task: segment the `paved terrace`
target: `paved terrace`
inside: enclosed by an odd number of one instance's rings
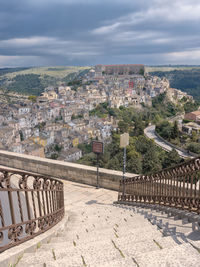
[[[200,241],[199,231],[194,229],[195,225],[186,219],[178,220],[177,216],[170,216],[161,211],[155,211],[149,206],[133,206],[113,205],[113,201],[117,201],[117,192],[105,189],[97,189],[91,186],[67,181],[64,181],[65,189],[65,198],[66,216],[69,215],[68,221],[64,230],[50,240],[43,244],[34,252],[24,254],[17,266],[22,266],[51,267],[56,266],[77,267],[83,266],[102,267],[137,266],[142,267],[161,266],[177,266],[181,267],[186,266],[200,266],[200,256],[198,248],[200,247]]]

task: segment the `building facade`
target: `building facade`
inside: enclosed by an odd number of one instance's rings
[[[95,68],[95,72],[97,76],[110,75],[129,75],[140,74],[144,74],[145,72],[145,66],[142,64],[122,64],[118,65],[96,65]]]

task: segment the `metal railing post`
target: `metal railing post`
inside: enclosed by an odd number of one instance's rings
[[[19,244],[36,236],[44,232],[55,225],[55,224],[61,220],[64,215],[64,204],[63,183],[55,179],[27,172],[16,171],[0,168],[0,194],[4,195],[7,194],[6,199],[9,201],[2,203],[0,198],[0,238],[1,242],[0,247],[0,252]],[[10,220],[5,220],[5,214],[11,218]]]
[[[126,147],[124,147],[123,165],[123,176],[120,182],[118,201],[139,202],[150,203],[169,206],[176,207],[180,209],[184,209],[195,212],[200,214],[200,159],[199,157],[186,162],[175,166],[152,174],[146,175],[137,176],[132,178],[125,178],[126,158]]]

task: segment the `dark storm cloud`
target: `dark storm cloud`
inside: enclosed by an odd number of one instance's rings
[[[131,0],[40,0],[2,0],[0,12],[0,67],[9,66],[56,65],[91,65],[99,63],[135,63],[154,64],[177,63],[200,64],[200,39],[199,35],[200,9],[200,4],[192,0],[143,0],[139,1]]]

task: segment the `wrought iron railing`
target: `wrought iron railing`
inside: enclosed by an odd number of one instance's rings
[[[46,231],[60,221],[64,215],[64,202],[63,183],[53,178],[41,176],[36,174],[0,168],[0,252],[1,252],[13,246],[17,245],[38,235]]]
[[[184,209],[195,212],[200,213],[200,158],[196,158],[171,168],[165,169],[156,173],[149,175],[142,175],[131,178],[124,179],[120,180],[120,185],[119,189],[118,202],[138,202],[156,204],[164,205],[177,208]]]

